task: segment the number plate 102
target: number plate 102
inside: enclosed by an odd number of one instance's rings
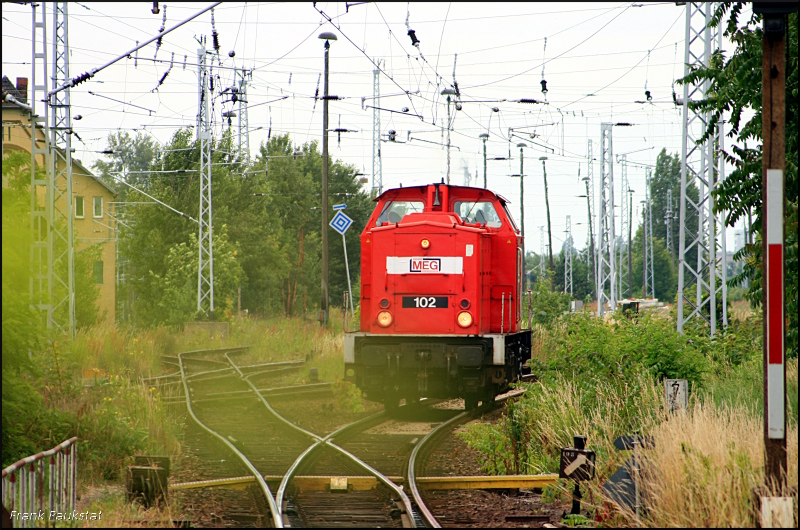
[[[405,295],[402,299],[402,308],[448,308],[448,297],[420,296],[410,297]]]

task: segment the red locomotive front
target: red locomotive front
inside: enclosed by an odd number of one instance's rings
[[[401,398],[414,401],[420,397],[464,397],[469,408],[506,389],[509,383],[521,375],[524,363],[530,358],[530,331],[521,328],[522,238],[508,211],[505,199],[485,189],[436,184],[388,190],[376,199],[377,205],[362,234],[360,331],[345,335],[346,378],[356,383],[368,399],[383,401],[389,409],[395,407]]]

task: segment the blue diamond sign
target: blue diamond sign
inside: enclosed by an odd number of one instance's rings
[[[339,209],[329,225],[335,230],[344,236],[345,233],[353,223],[353,220],[350,218]]]

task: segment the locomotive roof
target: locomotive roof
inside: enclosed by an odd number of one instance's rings
[[[430,184],[415,186],[392,188],[385,191],[379,196],[374,199],[373,202],[377,202],[391,193],[406,190],[412,190],[416,188],[420,188],[425,189],[429,186],[435,185],[444,186],[452,189],[473,190],[481,192],[487,192],[502,202],[510,204],[510,201],[504,197],[490,190],[484,188],[472,187],[453,185],[449,185],[441,183],[432,183]]]

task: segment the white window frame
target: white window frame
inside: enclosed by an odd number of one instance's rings
[[[94,196],[93,199],[93,218],[97,218],[98,219],[103,217],[103,197],[101,196]],[[100,214],[98,215],[97,216],[96,209],[97,199],[101,200],[100,201]]]
[[[80,219],[84,219],[85,217],[85,198],[82,196],[76,196],[75,199],[75,218]],[[82,207],[82,212],[79,216],[78,211],[77,205],[78,203],[78,199],[82,200],[81,201]]]

